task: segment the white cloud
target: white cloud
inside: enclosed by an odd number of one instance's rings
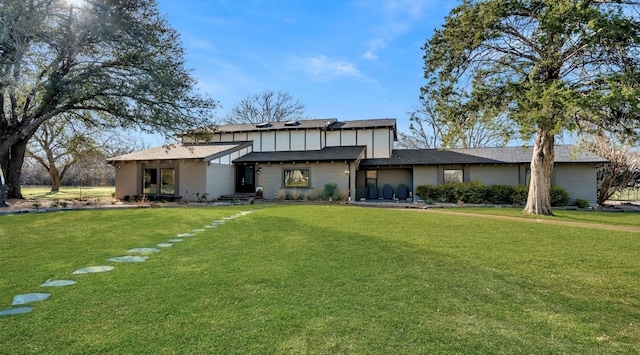
[[[381,35],[367,42],[367,49],[362,56],[364,59],[374,60],[378,58],[377,52],[383,49],[397,37],[402,35],[410,30],[415,23],[417,23],[424,18],[428,7],[439,3],[433,0],[381,0],[376,2],[366,1],[359,4],[372,12],[374,17],[381,17],[375,30]]]
[[[349,77],[353,78],[368,79],[356,67],[353,63],[351,63],[337,59],[333,59],[323,55],[313,56],[315,57],[294,58],[293,62],[295,67],[308,73],[313,81],[326,82],[336,78]]]

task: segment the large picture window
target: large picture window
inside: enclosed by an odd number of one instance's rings
[[[284,169],[283,172],[284,180],[283,184],[285,188],[309,188],[310,186],[309,169]]]
[[[175,169],[171,168],[145,168],[143,171],[143,193],[146,195],[175,195]]]
[[[463,170],[461,169],[445,169],[444,171],[443,182],[446,183],[462,183],[463,181]]]

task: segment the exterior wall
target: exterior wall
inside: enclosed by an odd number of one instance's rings
[[[323,136],[322,131],[318,130],[305,130],[306,137],[305,138],[305,143],[306,149],[304,150],[320,150],[323,146],[324,148],[322,137]]]
[[[286,169],[309,169],[310,188],[298,188],[300,194],[308,195],[310,194],[315,195],[317,189],[322,191],[326,183],[336,183],[341,192],[345,192],[349,190],[349,180],[351,179],[352,192],[355,187],[355,171],[353,165],[342,162],[329,163],[321,162],[320,163],[298,164],[260,164],[261,173],[256,176],[256,186],[261,186],[263,189],[263,197],[266,199],[274,199],[279,190],[283,188],[284,179],[283,172]],[[346,174],[345,171],[350,171],[350,168],[353,173]]]
[[[176,187],[176,193],[181,196],[183,200],[193,201],[197,200],[196,193],[202,194],[207,192],[206,169],[207,163],[202,161],[195,161],[191,160],[187,161],[179,161],[177,175],[178,173],[178,183]]]
[[[235,189],[235,176],[236,168],[234,165],[218,164],[209,164],[206,168],[206,193],[209,195],[207,199],[217,198],[222,195],[234,193]]]
[[[139,194],[138,189],[138,182],[141,181],[139,177],[139,165],[134,162],[116,162],[116,173],[115,186],[116,193],[115,198],[120,199],[124,199],[125,196],[134,196]]]
[[[290,151],[290,131],[276,131],[275,134],[275,150],[278,151]]]
[[[389,129],[374,129],[373,132],[373,153],[372,151],[373,158],[389,158],[391,155],[392,143],[389,139]]]
[[[439,170],[437,166],[415,166],[413,173],[413,186],[412,190],[415,197],[416,193],[417,186],[424,185],[437,185],[442,178],[439,175]]]
[[[570,203],[574,203],[577,198],[586,199],[592,205],[597,205],[597,166],[594,164],[556,164],[554,168],[554,178],[553,184],[561,186],[568,191],[570,199]]]
[[[515,164],[509,164],[507,165],[473,165],[468,168],[469,181],[479,181],[486,185],[510,185],[512,186],[520,183],[520,166]]]
[[[306,149],[306,135],[305,131],[301,130],[296,130],[298,131],[290,131],[290,138],[289,136],[290,142],[290,150],[295,151],[301,151]]]
[[[378,184],[377,182],[379,196],[382,196],[382,191],[383,187],[387,184],[391,186],[394,194],[397,194],[399,185],[402,184],[406,185],[411,190],[412,185],[413,181],[411,169],[395,169],[393,170],[378,170]]]
[[[261,146],[260,151],[271,152],[271,151],[275,151],[276,137],[276,132],[274,131],[264,131],[266,132],[261,132]]]
[[[341,131],[327,131],[326,134],[326,146],[340,146],[341,144]]]
[[[352,131],[342,131],[341,134],[341,144],[344,146],[353,146],[358,145],[357,143],[356,134],[357,136],[356,131],[350,130]]]

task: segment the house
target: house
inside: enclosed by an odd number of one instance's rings
[[[352,200],[384,198],[402,198],[414,196],[417,186],[425,184],[433,185],[450,182],[478,181],[488,185],[497,184],[528,184],[532,148],[513,147],[444,150],[425,149],[417,150],[393,149],[397,134],[396,119],[379,119],[344,121],[333,119],[314,119],[297,121],[214,126],[179,135],[181,142],[167,147],[159,147],[110,158],[108,161],[116,167],[116,197],[122,199],[128,196],[146,195],[150,198],[181,198],[194,201],[205,195],[210,199],[229,194],[260,192],[264,198],[273,199],[278,193],[295,191],[298,195],[312,195],[329,183],[335,183],[343,194]],[[580,198],[596,204],[597,182],[596,168],[607,161],[601,157],[585,152],[573,152],[569,146],[557,146],[552,184],[563,186],[569,193],[572,200]]]

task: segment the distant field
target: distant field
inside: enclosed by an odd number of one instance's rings
[[[99,198],[112,197],[112,193],[116,192],[114,186],[97,187],[61,186],[59,192],[51,192],[51,186],[22,186],[22,195],[27,199],[42,199],[51,200],[74,199]]]
[[[625,189],[621,191],[619,191],[612,196],[611,200],[622,201],[639,201],[640,199],[640,189]]]

